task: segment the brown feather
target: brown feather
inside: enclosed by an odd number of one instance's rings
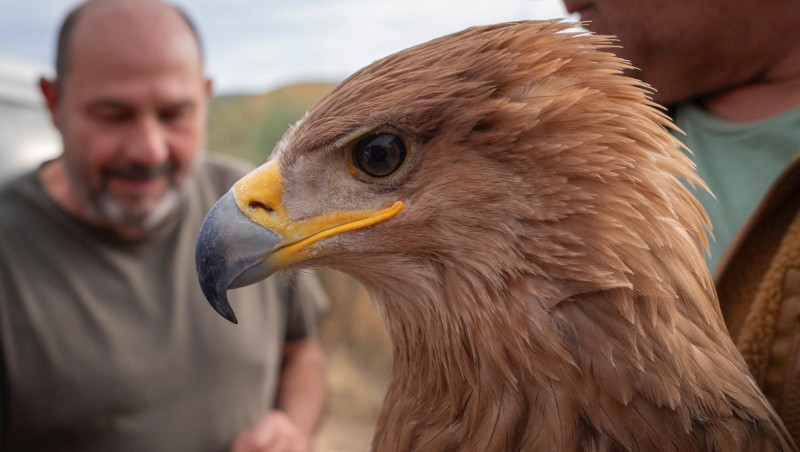
[[[609,38],[567,31],[571,25],[557,22],[520,22],[468,29],[389,56],[355,73],[315,107],[284,138],[277,151],[285,181],[284,204],[296,221],[329,209],[373,208],[403,199],[407,208],[393,220],[329,239],[324,246],[337,246],[343,251],[308,261],[308,265],[325,265],[351,273],[366,285],[382,310],[394,344],[395,369],[373,444],[374,451],[794,450],[793,443],[749,375],[744,362],[728,336],[701,250],[707,248],[708,217],[680,179],[704,188],[679,142],[667,130],[674,127],[651,100],[641,83],[621,75],[627,64],[602,50],[611,46]],[[409,143],[410,157],[400,177],[370,185],[353,179],[344,164],[352,138],[373,129],[391,130]]]

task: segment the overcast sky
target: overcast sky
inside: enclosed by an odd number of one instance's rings
[[[562,18],[567,16],[560,0],[222,0],[183,0],[176,2],[185,8],[195,20],[204,38],[207,55],[207,72],[214,78],[217,93],[255,93],[298,81],[339,81],[359,68],[390,53],[466,27],[512,20]],[[0,0],[0,56],[28,62],[27,67],[47,68],[53,59],[57,28],[66,12],[78,2],[73,0]]]

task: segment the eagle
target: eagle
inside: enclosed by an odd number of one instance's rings
[[[680,142],[668,131],[675,127],[651,99],[648,87],[624,74],[630,65],[609,52],[613,40],[581,31],[562,21],[523,21],[470,28],[390,55],[352,74],[287,131],[267,162],[237,182],[209,213],[198,237],[196,260],[199,281],[210,304],[226,319],[237,322],[225,291],[254,283],[277,271],[323,266],[351,274],[365,286],[380,310],[393,345],[393,373],[372,443],[372,451],[745,451],[796,450],[789,434],[754,382],[727,332],[703,256],[709,219],[685,184],[704,187]]]

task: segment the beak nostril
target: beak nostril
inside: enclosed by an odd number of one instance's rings
[[[270,206],[259,201],[251,201],[248,206],[251,210],[263,210],[269,213],[273,212],[273,208],[270,207]]]

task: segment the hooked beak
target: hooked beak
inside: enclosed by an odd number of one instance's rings
[[[260,280],[275,271],[258,264],[263,263],[265,256],[282,240],[279,235],[255,223],[242,212],[235,203],[233,191],[229,191],[216,203],[203,222],[196,247],[196,268],[200,285],[204,295],[215,310],[226,319],[234,323],[238,323],[234,313],[227,299],[227,290],[231,288],[242,287]]]
[[[203,222],[196,247],[196,268],[201,288],[208,301],[219,314],[233,323],[238,323],[227,297],[227,290],[246,286],[260,281],[280,269],[316,256],[328,254],[330,250],[312,246],[323,239],[379,223],[395,216],[405,207],[400,200],[388,208],[345,211],[333,211],[293,222],[283,204],[283,182],[279,166],[274,159],[250,173],[235,184],[213,207]]]

